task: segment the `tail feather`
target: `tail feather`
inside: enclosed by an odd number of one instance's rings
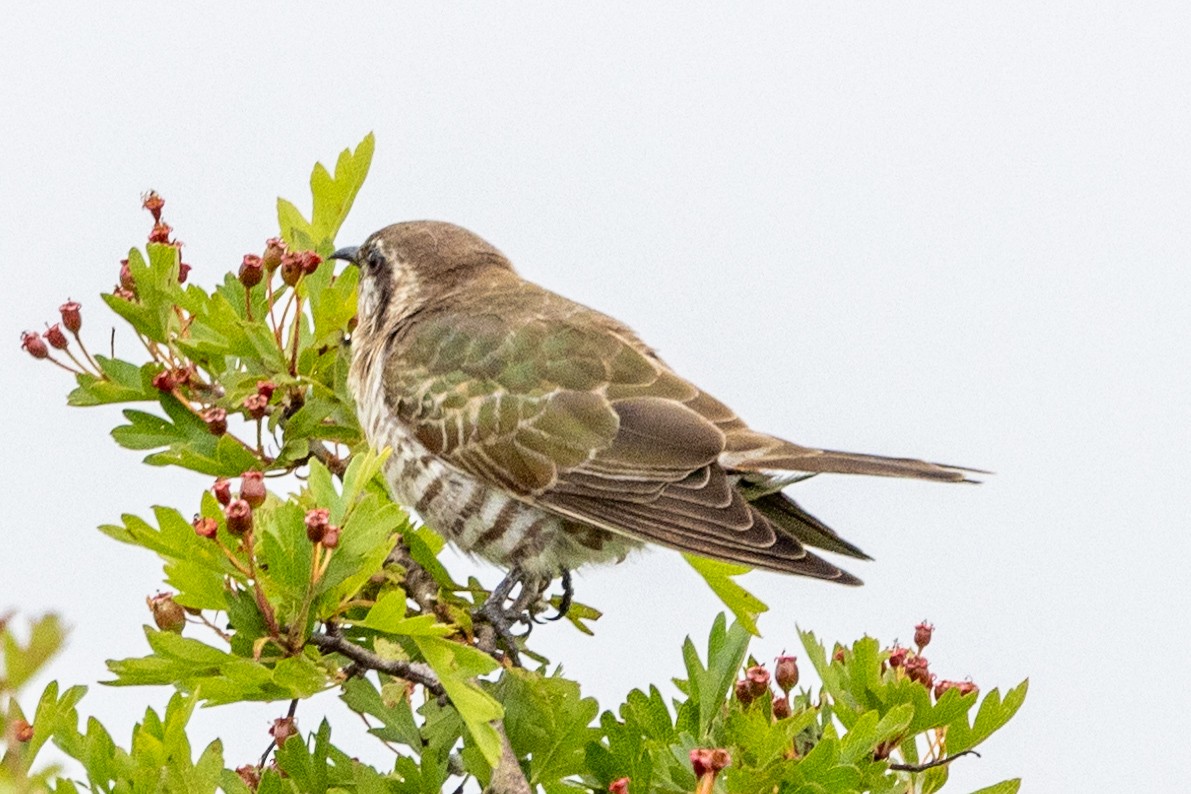
[[[789,534],[805,545],[865,560],[873,559],[856,546],[843,538],[821,521],[808,513],[782,491],[765,494],[755,499],[750,499],[751,504],[777,528]]]
[[[890,457],[801,447],[786,441],[774,446],[734,455],[729,468],[746,471],[793,471],[815,473],[838,473],[921,479],[944,482],[979,482],[968,477],[967,474],[989,474],[984,471],[966,467],[935,463],[909,458]]]

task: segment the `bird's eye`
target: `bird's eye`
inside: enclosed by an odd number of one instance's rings
[[[374,248],[365,254],[364,261],[367,268],[370,272],[375,272],[379,271],[384,261],[382,254]]]

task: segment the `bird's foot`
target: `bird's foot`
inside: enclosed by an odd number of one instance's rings
[[[518,640],[524,638],[532,628],[534,622],[533,615],[534,608],[549,580],[523,571],[519,568],[513,568],[491,593],[474,615],[490,625],[506,655],[514,665],[520,666]],[[518,623],[526,625],[526,631],[520,635],[514,634],[513,629]],[[520,587],[512,603],[506,605],[512,593]]]
[[[574,591],[570,571],[564,567],[561,571],[561,581],[563,592],[558,605],[556,614],[537,622],[556,621],[566,617],[573,602]]]

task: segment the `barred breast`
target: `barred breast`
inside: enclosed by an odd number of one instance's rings
[[[383,471],[398,503],[413,509],[428,524],[459,549],[505,567],[520,566],[526,573],[554,576],[585,564],[619,562],[632,550],[644,545],[637,540],[561,517],[520,500],[456,468],[434,454],[407,430],[387,403],[382,382],[383,366],[374,366],[373,357],[357,353],[348,382],[356,399],[359,418],[369,444],[377,450],[392,449]]]

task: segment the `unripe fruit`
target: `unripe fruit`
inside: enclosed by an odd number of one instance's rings
[[[263,281],[264,271],[261,257],[252,253],[244,255],[239,271],[238,276],[240,281],[246,288],[250,289]]]
[[[329,549],[333,549],[337,547],[340,539],[340,527],[336,525],[330,525],[327,529],[321,541],[324,548]]]
[[[13,724],[14,737],[18,743],[27,743],[33,738],[34,732],[33,726],[24,719],[16,719]]]
[[[318,543],[322,541],[329,527],[329,511],[325,508],[315,508],[307,512],[305,516],[305,523],[307,538],[313,543]]]
[[[264,268],[271,273],[282,263],[282,258],[287,249],[284,241],[279,238],[274,237],[267,240],[264,253],[261,258]]]
[[[195,533],[201,537],[208,539],[214,539],[217,535],[217,523],[214,518],[197,516],[193,522]]]
[[[54,324],[47,329],[42,335],[50,345],[57,349],[66,349],[68,345],[68,340],[65,334],[62,330],[59,324]]]
[[[264,503],[267,493],[263,480],[263,473],[258,471],[244,472],[241,479],[240,498],[248,503],[254,509]]]
[[[247,396],[243,401],[243,405],[250,417],[257,420],[261,419],[266,415],[268,403],[268,398],[263,395],[258,393]]]
[[[269,732],[274,739],[278,747],[283,746],[288,739],[298,734],[295,720],[291,717],[283,717],[275,720]]]
[[[59,307],[62,323],[71,333],[78,333],[81,328],[81,304],[74,301],[68,301]]]
[[[221,436],[227,432],[228,427],[226,410],[220,407],[212,407],[202,412],[201,417],[206,424],[209,431],[212,435]]]
[[[788,693],[797,685],[799,678],[799,671],[797,666],[796,657],[783,655],[776,658],[774,676],[776,682],[783,692]]]
[[[149,607],[155,623],[159,629],[181,634],[186,622],[184,609],[173,600],[172,593],[160,593],[150,598],[146,598],[146,602]]]
[[[230,501],[225,510],[226,525],[229,533],[236,536],[242,536],[251,530],[253,525],[252,509],[248,502],[241,498]]]
[[[218,502],[226,507],[230,503],[231,499],[230,482],[224,478],[220,478],[215,481],[212,490]]]
[[[748,683],[750,691],[754,698],[759,697],[768,691],[770,682],[770,673],[762,666],[756,665],[746,669],[745,679]]]
[[[920,653],[930,642],[934,628],[933,625],[924,620],[915,627],[914,641]]]
[[[34,332],[24,332],[22,335],[21,347],[36,359],[46,359],[49,355],[49,351],[44,339]]]

